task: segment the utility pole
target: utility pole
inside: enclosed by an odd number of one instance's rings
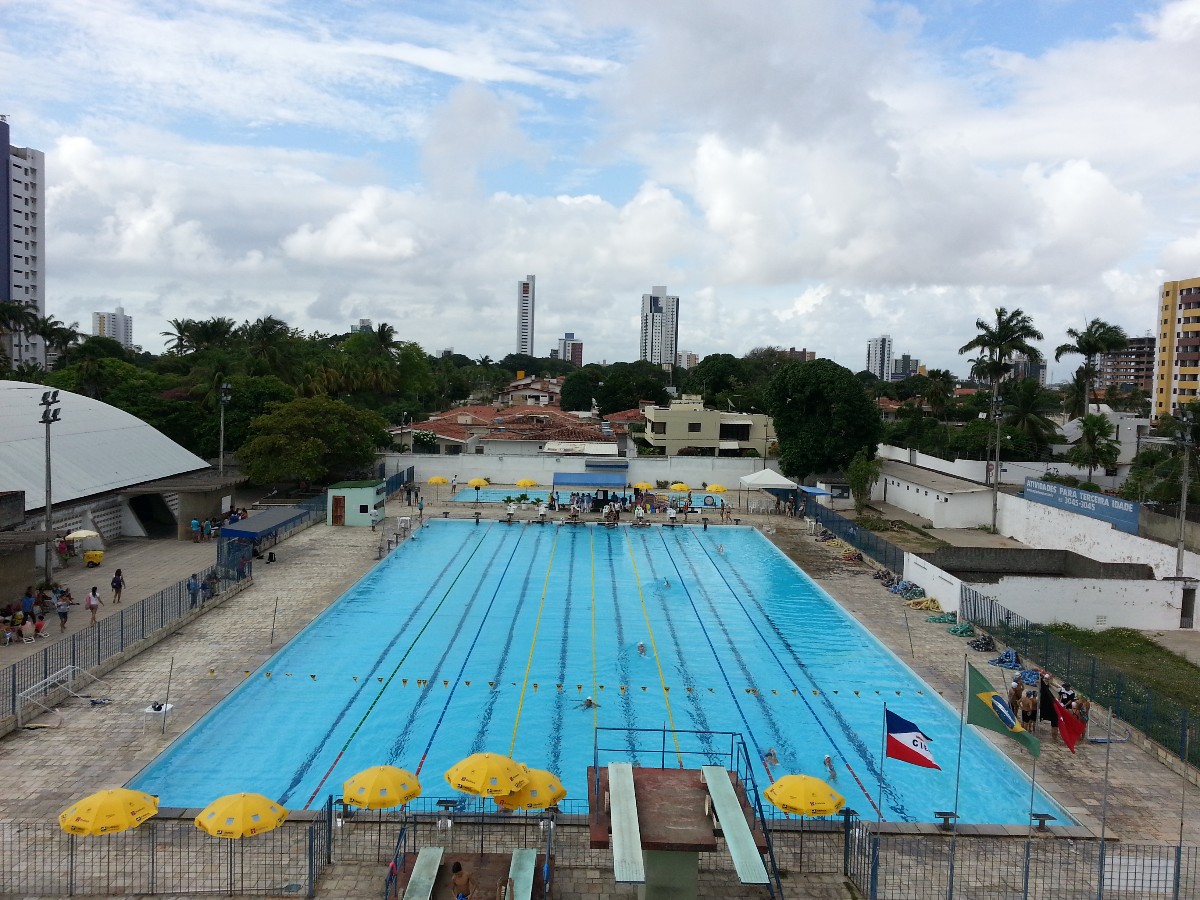
[[[1189,490],[1189,466],[1192,422],[1190,413],[1181,413],[1179,438],[1181,443],[1183,456],[1181,483],[1181,494],[1178,519],[1178,535],[1176,565],[1175,574],[1177,578],[1183,578],[1185,547],[1185,531]]]
[[[224,449],[225,427],[225,409],[231,397],[231,384],[227,382],[223,382],[220,387],[219,401],[220,405],[219,470],[219,475],[223,477],[224,473]]]
[[[52,512],[51,431],[50,426],[60,421],[61,409],[56,408],[59,402],[59,390],[52,390],[43,393],[40,405],[44,408],[39,422],[45,425],[45,514],[44,529],[46,533],[46,540],[44,548],[44,582],[48,588],[52,578],[52,555],[53,551],[52,538]]]

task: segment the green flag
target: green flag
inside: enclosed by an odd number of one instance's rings
[[[1009,707],[1006,697],[993,689],[985,676],[968,663],[968,697],[966,721],[971,724],[1009,736],[1026,747],[1035,758],[1040,755],[1040,742],[1020,725]]]

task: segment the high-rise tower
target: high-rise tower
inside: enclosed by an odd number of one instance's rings
[[[4,199],[0,204],[0,234],[6,235],[8,249],[0,254],[0,301],[10,301],[26,306],[40,317],[45,317],[44,224],[42,220],[45,203],[44,155],[41,151],[11,146],[9,125],[5,117],[0,116],[0,147],[6,150],[7,164],[0,178]],[[46,363],[43,339],[21,330],[0,334],[0,352],[4,352],[13,363]]]
[[[535,276],[531,274],[524,280],[518,282],[517,291],[518,315],[518,333],[516,353],[534,356],[535,290]]]
[[[1200,277],[1163,283],[1159,293],[1159,320],[1156,375],[1154,394],[1154,413],[1156,417],[1168,414],[1176,415],[1181,407],[1196,401],[1200,387]]]
[[[893,343],[890,335],[885,334],[877,338],[870,339],[868,343],[866,371],[873,373],[882,381],[890,381],[893,364]]]
[[[675,365],[678,345],[678,315],[679,297],[668,296],[666,286],[653,286],[650,294],[642,294],[640,349],[640,359],[659,364]]]

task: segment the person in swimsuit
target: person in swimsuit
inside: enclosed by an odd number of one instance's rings
[[[452,864],[450,886],[453,900],[470,900],[475,887],[471,876],[462,866],[460,862],[456,861]]]

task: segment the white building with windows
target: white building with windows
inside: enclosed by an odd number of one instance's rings
[[[679,297],[667,295],[667,286],[653,286],[650,294],[642,294],[640,342],[639,359],[662,365],[675,365],[678,345],[678,317]]]
[[[124,313],[123,307],[119,306],[112,312],[92,312],[92,335],[110,338],[117,341],[127,349],[133,349],[133,318]]]
[[[886,334],[868,341],[866,371],[870,372],[883,381],[889,381],[893,370],[893,343],[890,335]]]
[[[536,295],[535,276],[531,274],[524,280],[518,282],[517,291],[518,317],[518,332],[516,353],[534,356],[535,293]]]
[[[0,233],[8,236],[8,250],[0,255],[0,298],[27,306],[40,317],[45,317],[45,290],[44,233],[45,185],[44,156],[41,151],[11,146],[9,125],[5,117],[0,115],[0,147],[7,148],[7,163],[0,181],[5,200],[0,206]],[[0,352],[4,352],[14,365],[28,363],[45,364],[45,349],[43,340],[37,336],[19,331],[0,335]]]

